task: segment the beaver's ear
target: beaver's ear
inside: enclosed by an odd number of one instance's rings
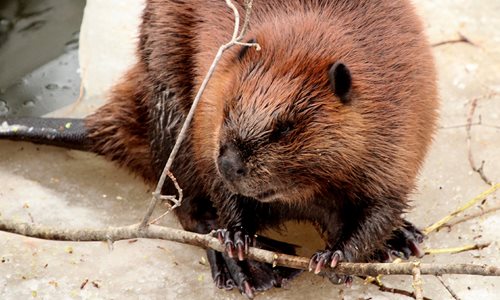
[[[350,94],[352,87],[352,79],[350,71],[347,66],[340,62],[335,62],[331,67],[328,72],[331,87],[335,95],[337,95],[344,104],[349,103],[351,99]]]
[[[249,46],[243,45],[238,55],[238,59],[241,61],[244,57],[251,46]],[[252,44],[257,43],[255,38],[253,38],[245,42],[248,44]]]

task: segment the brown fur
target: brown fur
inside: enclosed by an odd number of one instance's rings
[[[172,170],[187,196],[177,213],[185,229],[203,232],[213,229],[215,213],[219,214],[218,227],[227,228],[242,226],[250,234],[270,226],[277,226],[290,219],[316,222],[325,233],[328,249],[343,250],[351,261],[363,260],[380,248],[402,222],[401,215],[408,206],[408,196],[415,187],[415,180],[429,146],[436,122],[437,96],[433,61],[419,21],[407,0],[315,0],[255,0],[250,29],[245,38],[255,38],[263,50],[248,49],[242,58],[237,57],[242,47],[235,47],[225,54],[205,92],[186,141]],[[233,29],[233,16],[223,1],[183,1],[149,0],[143,16],[137,64],[114,90],[110,102],[87,120],[97,151],[137,172],[149,182],[157,180],[183,120],[219,46],[228,41]],[[221,178],[217,164],[220,146],[235,145],[241,153],[249,172],[241,183],[235,184]],[[328,68],[337,61],[343,62],[352,74],[351,102],[344,104],[333,93],[329,85]],[[269,136],[283,122],[292,124],[291,132],[274,140]],[[259,194],[272,190],[277,193],[270,198],[258,200]],[[169,183],[164,192],[175,192]],[[236,1],[241,9],[243,1]]]

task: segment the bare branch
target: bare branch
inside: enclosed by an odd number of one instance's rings
[[[468,38],[460,32],[458,33],[459,37],[458,39],[447,40],[436,43],[431,45],[433,47],[437,47],[448,44],[463,43],[469,44],[473,46],[478,47],[478,45],[473,42]]]
[[[423,300],[423,282],[421,277],[420,262],[416,262],[412,264],[414,265],[414,266],[412,270],[413,279],[412,286],[413,284],[415,299],[418,300]]]
[[[239,32],[238,40],[241,40],[244,36],[249,27],[249,23],[252,11],[253,4],[253,0],[245,0],[245,10],[246,10],[245,14],[245,18],[243,26],[240,33]]]
[[[375,281],[370,281],[370,283],[378,287],[380,291],[395,294],[404,296],[415,299],[415,293],[409,291],[391,287],[389,287],[385,285],[381,282],[374,280]],[[423,300],[431,300],[430,298],[424,297]]]
[[[238,10],[234,4],[231,0],[224,0],[226,1],[226,5],[233,11],[234,18],[235,16],[234,27],[231,42],[235,41],[239,38],[238,37],[240,30],[240,15]]]
[[[170,179],[171,179],[179,193],[177,201],[174,196],[160,196],[160,199],[170,201],[174,203],[174,205],[170,205],[166,212],[161,215],[150,222],[149,221],[148,225],[157,223],[157,222],[168,214],[174,209],[179,206],[182,201],[183,197],[183,192],[174,175],[169,171],[168,170],[167,174]]]
[[[440,282],[446,289],[455,300],[460,300],[460,298],[458,296],[449,285],[445,282],[441,276],[436,276],[436,277]]]
[[[187,134],[188,129],[202,95],[208,83],[214,72],[217,65],[225,51],[240,42],[242,36],[239,36],[240,28],[240,16],[238,10],[231,0],[226,0],[226,4],[232,9],[235,19],[234,29],[232,39],[226,44],[221,46],[218,51],[197,93],[194,99],[191,107],[185,120],[172,150],[158,182],[149,206],[144,217],[140,225],[141,229],[147,226],[155,208],[161,199],[161,192],[172,165],[181,145]],[[246,8],[247,16],[243,26],[248,26],[249,13],[251,9],[252,1],[246,1],[247,5],[251,6]],[[174,198],[169,197],[167,198],[175,203],[171,208],[172,209],[181,205],[181,199],[177,200]],[[176,185],[177,188],[180,195],[182,194],[182,190]],[[243,27],[241,31],[243,34],[247,29]]]
[[[383,275],[378,275],[377,277],[367,276],[357,276],[365,280],[365,284],[369,283],[378,287],[380,291],[385,292],[401,295],[412,298],[415,298],[415,294],[416,293],[405,290],[391,287],[389,287],[383,284],[382,279]],[[402,262],[402,259],[398,258],[392,262],[393,264]],[[430,300],[429,298],[425,297],[424,296],[424,300]]]
[[[500,184],[495,184],[490,188],[463,205],[447,216],[446,216],[437,222],[423,230],[424,234],[427,235],[433,231],[434,231],[445,225],[448,222],[455,217],[460,213],[466,210],[474,205],[478,202],[481,201],[491,194],[495,192],[499,189],[500,189]]]
[[[474,98],[471,103],[471,107],[467,116],[466,137],[468,156],[468,160],[471,167],[473,171],[478,173],[483,181],[488,185],[492,185],[492,181],[485,175],[484,171],[484,167],[485,161],[483,160],[479,169],[475,164],[472,152],[472,143],[471,130],[474,113],[476,109],[479,98]]]
[[[492,206],[494,207],[484,208],[482,205],[478,206],[481,210],[481,211],[465,216],[453,222],[452,222],[445,224],[445,226],[450,227],[452,227],[456,225],[473,219],[484,216],[493,212],[500,210],[500,205]]]
[[[171,228],[152,225],[143,228],[138,224],[121,227],[110,227],[106,229],[82,229],[78,230],[52,228],[24,223],[17,223],[0,219],[0,230],[42,239],[72,241],[114,241],[141,238],[160,239],[213,249],[220,252],[225,252],[224,248],[218,240],[209,234],[204,235]],[[413,275],[414,263],[340,263],[334,270],[336,274],[364,275],[368,276],[405,274],[406,275]],[[496,266],[465,264],[420,264],[421,274],[435,275],[450,274],[461,274],[491,276],[500,276],[500,268]],[[269,264],[305,270],[309,269],[309,258],[288,255],[251,247],[249,251],[248,258]],[[333,270],[324,270],[325,275]]]
[[[467,251],[476,250],[480,250],[490,246],[491,243],[483,243],[479,244],[476,244],[450,248],[434,249],[425,249],[425,254],[427,255],[442,254],[455,254]]]

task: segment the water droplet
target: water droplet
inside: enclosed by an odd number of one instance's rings
[[[33,100],[27,100],[29,101],[25,101],[23,104],[23,106],[28,107],[34,107],[35,105],[35,101]]]
[[[56,84],[52,83],[48,84],[45,86],[46,89],[51,90],[55,90],[59,88],[60,87]]]

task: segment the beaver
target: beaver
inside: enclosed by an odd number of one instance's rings
[[[421,255],[418,245],[423,235],[401,216],[409,207],[409,197],[435,131],[438,105],[434,64],[422,25],[409,1],[329,0],[254,0],[251,22],[244,40],[260,44],[260,51],[244,45],[233,47],[224,54],[202,98],[186,138],[171,170],[184,191],[183,204],[174,210],[184,229],[205,234],[217,229],[217,235],[226,248],[226,254],[207,250],[213,278],[219,288],[238,288],[251,298],[254,291],[267,289],[295,276],[297,272],[245,259],[246,250],[252,245],[294,254],[294,245],[254,236],[263,229],[279,227],[287,220],[312,222],[324,237],[326,247],[311,257],[310,269],[318,274],[326,266],[335,267],[340,261],[357,262],[388,258],[390,254]],[[55,130],[49,142],[68,147],[93,151],[132,170],[150,183],[157,182],[184,119],[219,46],[230,40],[235,19],[223,1],[188,1],[148,0],[143,13],[137,50],[138,61],[113,89],[109,101],[76,127],[84,132],[69,132],[71,137],[66,140],[64,131]],[[2,135],[9,138],[24,139],[28,131],[17,129]],[[331,281],[351,283],[351,276],[334,276]],[[166,182],[162,193],[175,194],[174,185]],[[233,1],[240,11],[244,10],[243,1]],[[30,137],[39,143],[44,137]]]

